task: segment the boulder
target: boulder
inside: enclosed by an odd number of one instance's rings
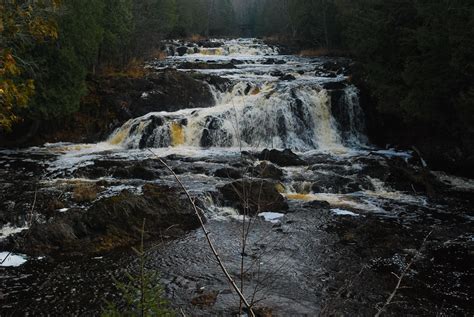
[[[279,168],[273,164],[266,161],[264,161],[258,165],[254,170],[254,175],[261,178],[269,178],[277,180],[281,180],[283,177],[283,171]]]
[[[234,65],[240,65],[246,63],[242,60],[235,59],[231,59],[230,62],[231,63]]]
[[[93,204],[87,211],[79,210],[72,210],[58,216],[48,223],[36,223],[30,228],[28,235],[22,236],[18,235],[10,240],[10,247],[21,252],[31,255],[58,254],[74,254],[97,253],[108,251],[118,247],[122,247],[132,245],[140,241],[142,224],[145,218],[145,238],[159,237],[166,231],[167,236],[177,236],[188,230],[198,228],[200,224],[187,198],[179,190],[169,187],[148,184],[144,186],[142,195],[134,194],[128,191],[124,191],[117,196],[103,199]]]
[[[258,159],[263,160],[267,160],[273,163],[283,167],[288,166],[299,166],[304,165],[307,163],[289,149],[286,149],[282,151],[277,150],[273,149],[272,150],[264,149],[261,153],[256,155]]]
[[[186,54],[188,50],[188,47],[184,46],[180,46],[182,47],[178,47],[176,50],[179,56],[182,56]]]
[[[331,173],[326,174],[316,172],[316,180],[312,186],[312,191],[318,193],[329,193],[344,194],[351,193],[363,190],[374,190],[373,186],[370,181],[365,178],[360,177],[354,178],[347,177],[338,175]]]
[[[330,204],[326,201],[312,200],[314,201],[310,201],[304,204],[305,207],[312,209],[328,209],[330,208]]]
[[[271,73],[270,71],[270,75],[274,77],[281,77],[285,75],[280,71],[272,71]]]
[[[222,178],[226,178],[237,179],[242,178],[242,171],[236,168],[227,167],[225,168],[221,168],[215,171],[214,176]]]
[[[214,75],[204,74],[199,73],[195,73],[191,75],[193,76],[193,78],[203,81],[204,81],[218,89],[221,92],[225,92],[230,90],[233,86],[234,85],[230,79]]]
[[[215,101],[210,90],[209,86],[201,81],[194,79],[191,75],[174,70],[164,70],[166,71],[151,75],[147,78],[151,85],[150,89],[138,92],[139,96],[131,104],[129,108],[133,117],[141,116],[151,112],[165,111],[172,112],[188,108],[200,108],[211,107],[215,105]]]
[[[286,64],[286,61],[280,59],[268,58],[266,60],[261,63],[264,65],[269,65],[278,64],[276,65]]]
[[[243,213],[254,216],[261,212],[278,211],[284,211],[288,210],[288,205],[285,198],[276,190],[276,182],[262,180],[240,180],[227,184],[219,188],[225,200],[229,201],[231,205],[239,209]]]
[[[280,80],[287,81],[292,81],[296,79],[295,76],[294,76],[290,74],[286,74],[286,75],[280,77]]]

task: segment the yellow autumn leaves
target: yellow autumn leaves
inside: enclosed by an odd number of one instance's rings
[[[30,63],[33,63],[22,58],[28,48],[35,44],[48,40],[54,40],[58,38],[57,26],[51,14],[60,6],[60,0],[45,0],[29,1],[27,6],[23,1],[11,0],[0,3],[0,130],[11,130],[12,124],[19,121],[18,110],[27,106],[35,91],[34,80],[24,72],[24,67]]]

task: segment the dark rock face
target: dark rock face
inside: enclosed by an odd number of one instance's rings
[[[29,231],[28,235],[12,240],[12,248],[31,255],[68,253],[68,254],[104,252],[118,247],[130,245],[139,241],[143,220],[146,219],[146,238],[159,237],[164,230],[174,225],[173,229],[167,231],[167,235],[179,235],[185,231],[199,227],[199,222],[193,210],[185,196],[176,189],[170,187],[147,184],[143,189],[143,195],[136,195],[126,191],[117,196],[100,200],[87,211],[71,211],[56,218],[51,222],[43,224],[34,224]]]
[[[346,82],[344,81],[340,81],[338,82],[329,82],[323,83],[321,84],[322,88],[329,90],[342,90],[346,88],[347,86]]]
[[[289,149],[286,149],[282,151],[272,149],[272,150],[265,149],[261,153],[257,155],[257,158],[261,160],[267,160],[273,163],[283,167],[288,166],[297,166],[304,165],[307,163]]]
[[[305,207],[313,209],[328,209],[330,208],[330,204],[328,202],[324,201],[321,201],[316,200],[308,202],[304,205]]]
[[[231,59],[230,63],[232,63],[234,65],[241,65],[245,63],[243,60],[233,59]]]
[[[178,47],[176,50],[179,56],[182,56],[186,54],[188,50],[189,49],[185,46],[180,46],[182,47]]]
[[[369,181],[365,178],[359,178],[355,180],[349,177],[339,176],[341,175],[331,174],[315,173],[317,176],[317,180],[312,186],[312,191],[318,193],[332,193],[345,194],[355,192],[366,189],[373,190],[373,187]]]
[[[123,179],[155,180],[161,176],[159,170],[163,169],[159,163],[153,160],[145,160],[138,163],[134,163],[125,161],[111,160],[102,160],[98,161],[95,161],[93,165],[82,167],[78,169],[74,172],[74,176],[82,178],[96,179],[112,175],[114,178]]]
[[[281,77],[285,75],[280,71],[276,70],[278,71],[274,71],[270,72],[270,75],[274,77]]]
[[[214,176],[222,178],[226,178],[237,179],[242,178],[242,171],[236,168],[226,167],[228,168],[222,168],[215,171]]]
[[[211,107],[215,105],[215,101],[209,88],[206,84],[193,78],[189,75],[184,73],[172,70],[168,70],[152,75],[147,79],[152,85],[152,89],[143,91],[140,95],[130,106],[130,110],[133,117],[141,116],[153,111],[167,111],[172,112],[188,108],[194,108]]]
[[[207,75],[195,73],[196,74],[192,74],[193,78],[203,81],[207,82],[208,84],[213,86],[217,88],[220,92],[225,92],[230,90],[233,86],[234,85],[230,79],[221,77],[219,76],[211,75]]]
[[[205,40],[197,42],[198,45],[205,48],[216,48],[221,47],[225,44],[221,42],[215,42],[207,40]]]
[[[245,212],[250,215],[255,215],[262,212],[271,211],[286,211],[289,207],[284,197],[277,191],[275,182],[273,182],[262,180],[241,180],[225,185],[219,189],[223,195],[225,200],[229,201],[231,205],[239,209],[241,212]],[[248,205],[248,209],[244,207]]]
[[[200,144],[203,147],[219,146],[221,147],[232,146],[232,135],[225,130],[221,129],[222,125],[222,119],[215,117],[209,116],[206,120],[206,127],[203,131],[203,133],[201,137]]]
[[[275,165],[268,162],[264,161],[255,168],[254,171],[255,176],[263,178],[269,178],[277,180],[281,180],[283,177],[283,171]]]
[[[269,65],[278,64],[276,65],[286,64],[286,61],[280,59],[278,60],[273,58],[269,58],[267,59],[263,62],[261,63],[264,65]]]
[[[286,74],[286,75],[280,77],[280,80],[287,81],[292,81],[296,79],[294,76],[290,74]]]

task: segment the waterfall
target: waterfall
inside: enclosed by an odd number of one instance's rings
[[[337,102],[337,106],[344,109],[344,115],[333,116],[334,103],[329,92],[317,85],[292,85],[268,82],[260,85],[241,82],[233,86],[231,91],[222,93],[216,92],[216,106],[211,108],[187,109],[172,113],[164,112],[151,113],[128,121],[109,138],[110,143],[119,144],[127,148],[154,148],[174,146],[211,147],[289,148],[299,150],[319,149],[324,150],[336,150],[349,146],[365,144],[364,128],[362,112],[358,103],[357,92],[353,87],[346,88]]]
[[[127,148],[153,148],[182,146],[193,147],[207,147],[288,148],[301,151],[316,149],[326,151],[335,151],[366,145],[364,115],[359,103],[358,90],[347,82],[343,72],[334,73],[333,69],[326,70],[324,65],[328,63],[327,59],[317,58],[311,59],[295,56],[278,56],[278,49],[267,45],[257,39],[236,39],[234,40],[211,40],[202,44],[174,42],[168,45],[178,45],[188,52],[180,56],[172,56],[151,66],[158,70],[179,65],[184,61],[191,65],[195,63],[226,64],[224,68],[196,69],[192,71],[227,78],[231,83],[225,92],[210,85],[216,106],[209,108],[186,109],[171,113],[167,112],[155,112],[129,121],[111,135],[107,142]],[[330,61],[333,68],[337,61]],[[230,62],[234,67],[227,67]]]

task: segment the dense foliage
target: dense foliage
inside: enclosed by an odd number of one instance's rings
[[[0,3],[0,121],[0,127],[9,130],[13,124],[19,120],[18,111],[27,106],[34,93],[35,87],[33,77],[36,70],[33,60],[24,57],[38,44],[56,39],[58,35],[55,22],[51,15],[59,6],[58,1],[11,1],[4,1]]]
[[[363,0],[350,4],[350,10],[343,14],[342,18],[346,25],[347,46],[364,66],[367,80],[381,111],[398,115],[406,121],[416,121],[420,123],[428,123],[443,128],[458,124],[470,129],[474,121],[474,2],[462,0],[377,1],[371,0]]]
[[[279,36],[281,40],[291,40],[301,48],[325,48],[321,52],[325,53],[333,49],[343,50],[354,57],[362,66],[362,76],[372,95],[379,112],[403,123],[405,128],[423,126],[433,133],[443,134],[450,133],[456,138],[469,138],[473,135],[474,117],[474,2],[467,0],[282,0],[264,0],[260,7],[255,28],[258,34],[265,36]]]
[[[49,120],[65,117],[77,111],[82,98],[86,93],[86,78],[88,74],[126,68],[130,63],[156,53],[163,38],[184,37],[193,35],[212,36],[224,34],[233,34],[235,27],[233,7],[230,0],[33,0],[11,0],[2,2],[0,6],[0,50],[0,98],[0,129],[9,130],[12,124],[23,118]]]

